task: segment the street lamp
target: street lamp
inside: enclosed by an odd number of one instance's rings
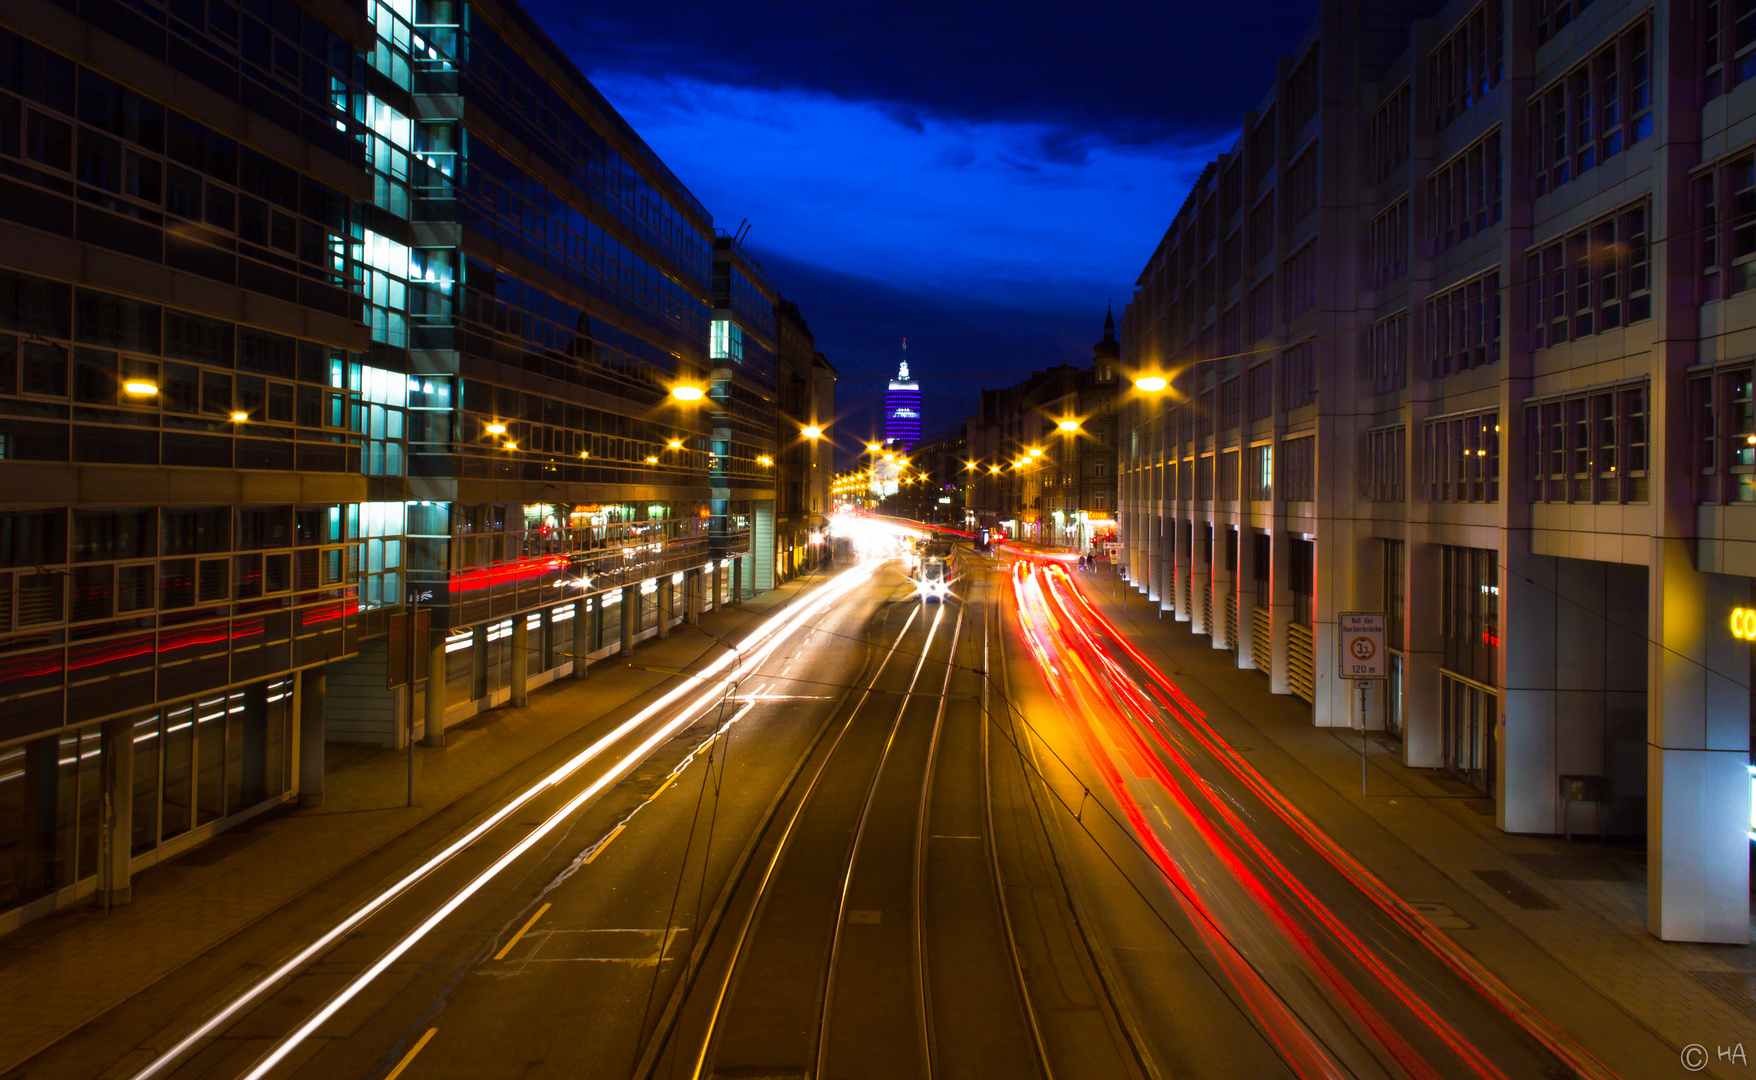
[[[681,449],[683,445],[681,440],[673,439],[668,442],[668,447],[671,449]]]
[[[817,425],[807,425],[800,430],[803,437],[814,440],[819,438],[822,434],[821,428]]]
[[[1028,452],[1029,456],[1032,458],[1040,457],[1043,453],[1042,449],[1038,447],[1031,447]]]
[[[1062,432],[1071,433],[1079,430],[1079,424],[1076,420],[1068,419],[1060,422],[1058,426]]]
[[[487,434],[496,435],[504,434],[507,430],[506,425],[496,422],[486,425]]]
[[[1167,380],[1160,376],[1145,376],[1135,380],[1136,389],[1149,393],[1156,393],[1165,390],[1168,385]]]
[[[690,384],[681,384],[672,388],[671,395],[675,400],[687,402],[699,401],[704,397],[705,393],[701,387]]]
[[[157,384],[148,379],[128,379],[123,385],[124,392],[131,396],[143,397],[154,396],[160,392]]]

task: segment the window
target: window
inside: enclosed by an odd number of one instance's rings
[[[1756,76],[1756,6],[1745,0],[1705,0],[1699,7],[1698,23],[1703,49],[1701,70],[1704,78],[1703,100],[1711,99]]]
[[[1273,444],[1264,443],[1249,447],[1248,469],[1246,480],[1246,497],[1253,501],[1267,501],[1273,498]]]
[[[1532,98],[1529,113],[1534,191],[1539,195],[1555,189],[1653,134],[1653,120],[1648,25],[1643,18]]]
[[[1380,289],[1402,277],[1408,271],[1408,200],[1403,198],[1390,208],[1377,216],[1368,225],[1365,243],[1364,272],[1364,286],[1369,289]]]
[[[1430,378],[1438,379],[1454,373],[1497,362],[1500,358],[1501,308],[1499,271],[1495,270],[1432,296],[1425,302],[1423,328],[1427,367]]]
[[[1272,252],[1275,241],[1274,213],[1275,205],[1274,190],[1270,190],[1252,209],[1249,218],[1249,258],[1252,266]]]
[[[1315,437],[1308,436],[1287,440],[1281,444],[1280,453],[1281,464],[1280,483],[1280,495],[1283,500],[1289,502],[1308,502],[1314,500],[1315,484]]]
[[[1499,457],[1500,428],[1497,410],[1484,410],[1435,418],[1425,421],[1423,427],[1423,456],[1428,500],[1438,502],[1498,502],[1500,471]]]
[[[1381,596],[1386,619],[1387,648],[1401,651],[1406,640],[1406,585],[1404,559],[1404,542],[1400,540],[1383,539],[1379,541],[1381,550],[1382,568]]]
[[[1394,91],[1374,113],[1369,122],[1367,181],[1379,184],[1407,162],[1409,145],[1409,85],[1405,82]]]
[[[1315,588],[1314,541],[1294,535],[1289,537],[1288,562],[1288,581],[1293,600],[1292,621],[1306,626],[1311,623]]]
[[[1313,142],[1306,150],[1293,160],[1287,168],[1281,188],[1283,193],[1286,212],[1285,225],[1289,233],[1319,206],[1319,143]]]
[[[1235,502],[1239,498],[1240,465],[1238,450],[1227,450],[1220,456],[1218,484],[1219,492],[1218,499],[1227,502]]]
[[[1405,498],[1405,448],[1408,430],[1404,424],[1373,429],[1367,432],[1367,496],[1374,501],[1387,502],[1402,502]]]
[[[1642,202],[1613,213],[1527,254],[1529,317],[1533,348],[1558,345],[1651,317],[1650,275],[1646,202]]]
[[[1648,382],[1644,380],[1526,402],[1525,408],[1527,477],[1531,501],[1598,503],[1639,503],[1648,500]]]
[[[1756,394],[1753,390],[1753,367],[1747,362],[1722,366],[1690,377],[1688,388],[1692,443],[1697,449],[1694,463],[1698,476],[1697,502],[1706,503],[1756,502]]]
[[[1286,124],[1286,136],[1291,141],[1317,111],[1319,100],[1319,48],[1314,44],[1289,75],[1279,95]]]
[[[1253,343],[1273,335],[1275,328],[1273,297],[1273,279],[1271,275],[1251,289],[1248,297],[1249,319],[1249,340]]]
[[[1317,395],[1315,363],[1315,340],[1311,339],[1286,348],[1282,357],[1283,384],[1282,388],[1283,410],[1290,411],[1314,402]]]
[[[1534,11],[1536,22],[1536,40],[1539,45],[1547,41],[1583,11],[1593,0],[1536,0]]]
[[[1284,276],[1286,283],[1286,317],[1289,321],[1315,306],[1317,302],[1318,265],[1316,240],[1308,243],[1286,260]]]
[[[1383,394],[1401,390],[1406,386],[1407,378],[1408,321],[1407,312],[1403,311],[1375,323],[1364,331],[1361,354],[1364,368],[1364,376],[1373,394]]]
[[[1496,224],[1502,216],[1501,133],[1496,129],[1433,171],[1427,182],[1428,218],[1432,227],[1429,236],[1431,252],[1436,255],[1449,249]]]
[[[1465,17],[1428,57],[1429,82],[1433,90],[1433,132],[1439,132],[1480,101],[1485,94],[1499,84],[1503,75],[1504,31],[1499,0],[1488,0]]]
[[[1747,153],[1709,167],[1694,178],[1692,191],[1697,229],[1695,233],[1700,301],[1706,302],[1743,292],[1756,285],[1756,157]],[[1726,207],[1730,211],[1722,216],[1719,208]]]
[[[1242,379],[1235,377],[1222,382],[1220,390],[1220,405],[1222,420],[1222,430],[1229,430],[1239,426],[1241,413]]]
[[[1442,601],[1441,624],[1446,634],[1444,667],[1454,673],[1484,683],[1497,684],[1497,662],[1500,640],[1498,629],[1498,604],[1499,598],[1497,552],[1491,549],[1477,549],[1446,545],[1442,550]]]
[[[1251,367],[1246,373],[1248,409],[1248,417],[1251,422],[1266,420],[1273,414],[1273,363],[1265,362]]]

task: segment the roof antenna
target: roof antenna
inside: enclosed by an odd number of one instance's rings
[[[754,225],[746,218],[742,222],[738,231],[734,238],[734,242],[738,243],[740,246]]]

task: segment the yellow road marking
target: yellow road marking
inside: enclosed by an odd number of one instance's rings
[[[647,798],[649,802],[655,799],[676,780],[679,774],[673,774],[657,789]]]
[[[495,955],[494,960],[502,960],[550,907],[551,903],[544,903],[531,917],[513,936],[499,952]],[[390,1076],[385,1079],[390,1080]]]
[[[588,864],[597,858],[626,827],[625,823],[616,827],[592,852],[584,861]]]
[[[396,1080],[400,1075],[433,1037],[437,1031],[436,1027],[427,1030],[416,1043],[385,1078],[385,1080]]]

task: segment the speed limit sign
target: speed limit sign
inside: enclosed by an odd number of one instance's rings
[[[1344,679],[1381,679],[1387,677],[1385,615],[1381,613],[1338,613],[1338,675]]]

